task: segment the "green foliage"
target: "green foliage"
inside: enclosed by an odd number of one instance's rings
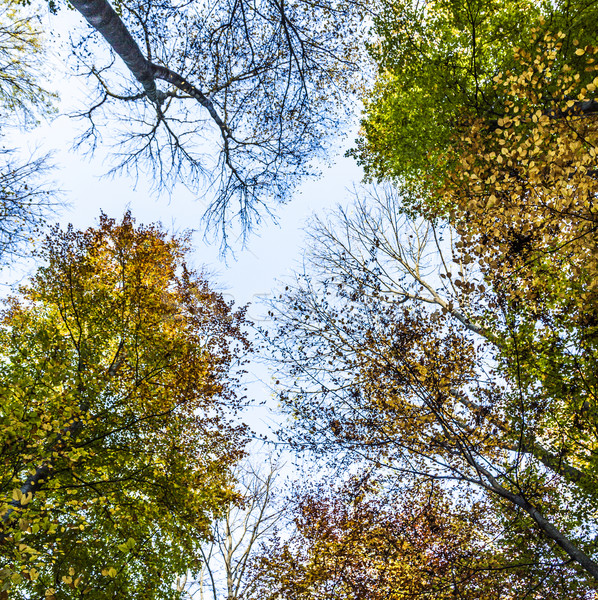
[[[441,181],[447,165],[446,151],[451,141],[463,133],[464,120],[474,117],[496,120],[504,114],[504,98],[494,84],[493,77],[516,67],[515,49],[530,50],[542,46],[545,33],[564,32],[565,39],[560,50],[558,60],[576,64],[574,39],[583,46],[595,42],[598,17],[594,3],[585,1],[551,3],[532,0],[441,0],[423,3],[400,0],[384,0],[374,26],[375,41],[369,49],[378,67],[377,83],[365,99],[365,116],[362,123],[362,137],[353,153],[364,167],[369,178],[397,178],[411,187],[420,188],[421,180],[427,183],[427,192]]]
[[[44,595],[52,599],[88,596],[94,598],[179,598],[173,585],[177,576],[195,568],[190,557],[208,533],[211,520],[235,498],[229,469],[243,453],[243,430],[224,421],[223,412],[238,405],[234,392],[235,372],[248,346],[242,331],[244,311],[234,312],[221,296],[211,291],[203,278],[186,269],[184,243],[168,238],[156,227],[136,227],[128,214],[120,225],[102,215],[99,227],[82,232],[53,230],[40,254],[46,264],[4,311],[0,375],[2,450],[0,458],[2,588],[16,598]]]

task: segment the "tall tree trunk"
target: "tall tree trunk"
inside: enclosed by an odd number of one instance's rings
[[[79,11],[92,27],[98,31],[125,63],[127,67],[134,76],[142,85],[149,99],[156,103],[160,102],[159,93],[156,86],[152,65],[143,54],[123,22],[107,0],[71,0],[72,6]]]

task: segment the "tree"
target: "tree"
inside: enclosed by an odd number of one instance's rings
[[[596,164],[598,133],[598,104],[594,98],[598,79],[595,47],[577,47],[575,65],[559,62],[564,33],[554,38],[548,34],[543,37],[543,45],[531,53],[519,52],[515,56],[517,67],[511,74],[499,74],[494,78],[495,86],[505,100],[504,115],[491,125],[486,119],[473,119],[467,122],[466,137],[453,142],[450,149],[453,158],[460,161],[462,166],[449,171],[439,192],[442,204],[451,210],[451,219],[462,237],[461,252],[476,258],[487,277],[506,294],[524,302],[529,312],[558,314],[557,306],[561,304],[561,316],[571,325],[583,329],[588,309],[587,296],[595,279],[595,202],[598,192]]]
[[[136,174],[147,168],[159,188],[180,180],[196,191],[205,178],[218,191],[207,213],[226,233],[232,217],[238,217],[245,228],[249,227],[261,208],[268,210],[266,195],[274,202],[285,201],[298,178],[313,171],[309,161],[323,154],[330,132],[335,132],[346,116],[348,93],[356,88],[359,70],[355,60],[359,49],[355,42],[362,16],[360,5],[342,0],[325,2],[262,0],[258,1],[236,0],[217,4],[121,1],[113,9],[106,0],[76,0],[71,3],[104,38],[144,91],[119,77],[113,56],[105,66],[85,65],[86,55],[80,47],[76,51],[97,87],[97,99],[80,114],[89,119],[89,129],[81,139],[95,148],[102,130],[98,123],[103,119],[116,117],[127,124],[117,146],[118,162],[115,168]],[[220,147],[217,162],[206,157],[205,141]],[[230,206],[233,199],[239,202],[237,209]],[[143,52],[136,40],[143,41]],[[164,81],[166,90],[157,86]],[[99,56],[94,47],[91,56]]]
[[[239,485],[240,502],[230,503],[223,515],[212,527],[210,540],[201,545],[199,561],[201,566],[196,580],[184,582],[188,598],[223,600],[247,600],[253,597],[258,586],[258,576],[253,566],[262,544],[282,525],[287,513],[287,503],[277,490],[276,481],[281,468],[273,463],[263,469],[257,469],[248,462],[237,469],[236,474]]]
[[[185,264],[185,241],[169,238],[157,227],[136,227],[128,213],[120,224],[102,215],[99,226],[83,232],[52,230],[39,256],[45,263],[21,293],[10,301],[3,314],[0,415],[2,436],[0,471],[2,525],[0,547],[3,596],[72,598],[87,594],[96,598],[180,598],[174,586],[177,577],[186,574],[198,546],[209,534],[210,524],[236,496],[230,469],[243,454],[244,427],[232,425],[224,416],[240,404],[234,388],[249,346],[243,332],[243,311],[235,311]]]
[[[463,494],[480,494],[493,499],[494,510],[518,515],[517,530],[544,537],[543,561],[554,555],[564,568],[572,560],[584,566],[578,577],[596,576],[593,508],[597,499],[593,458],[595,445],[593,408],[575,412],[579,398],[593,399],[591,355],[575,345],[575,336],[570,336],[548,364],[532,363],[518,344],[529,331],[511,326],[519,317],[515,307],[505,304],[500,289],[494,290],[475,263],[464,264],[447,227],[427,222],[413,223],[401,215],[397,197],[382,197],[374,208],[363,203],[328,224],[322,223],[313,231],[310,270],[274,304],[278,328],[272,338],[281,370],[282,401],[293,417],[291,436],[297,445],[333,455],[336,464],[366,461],[382,471],[425,481],[452,482],[451,488]],[[558,395],[555,375],[566,371],[577,358],[588,377],[585,388]],[[594,589],[590,579],[582,584]]]
[[[52,111],[54,96],[40,85],[44,52],[42,39],[34,24],[34,17],[25,15],[10,3],[3,1],[0,5],[0,134],[5,139],[8,130],[18,127],[28,127],[35,123],[38,116]],[[56,207],[56,200],[48,183],[44,181],[50,167],[49,157],[30,157],[26,160],[19,156],[17,151],[3,146],[0,151],[0,258],[2,262],[22,252],[26,242],[34,235],[47,216]]]
[[[506,316],[503,357],[524,388],[553,416],[545,422],[555,448],[583,473],[595,475],[595,443],[593,435],[587,433],[594,428],[595,311],[596,227],[595,203],[598,192],[596,173],[596,149],[598,118],[594,96],[598,81],[594,47],[577,47],[573,64],[559,60],[565,35],[546,35],[537,51],[516,53],[517,68],[510,74],[497,74],[494,84],[505,99],[505,114],[493,125],[482,119],[471,119],[464,140],[454,142],[450,152],[461,161],[462,167],[450,170],[438,195],[451,210],[451,219],[461,238],[459,252],[464,261],[476,260],[485,279],[497,293]],[[592,489],[595,482],[580,476],[577,481]]]
[[[493,511],[479,498],[457,498],[436,484],[420,483],[411,487],[405,480],[389,490],[379,479],[365,482],[361,476],[332,489],[324,483],[299,497],[295,506],[295,533],[266,546],[256,565],[260,586],[252,598],[295,600],[402,600],[408,598],[459,598],[512,600],[530,595],[535,598],[573,597],[594,598],[594,594],[579,587],[574,578],[553,578],[548,589],[544,581],[551,563],[535,564],[533,557],[537,539],[526,538],[527,551],[531,561],[513,561],[507,548],[500,549],[500,543],[511,532],[493,517]]]
[[[0,264],[4,265],[11,258],[15,258],[27,253],[27,245],[39,232],[49,215],[56,209],[58,202],[56,195],[47,181],[47,175],[52,166],[49,156],[30,157],[28,161],[22,161],[16,150],[0,149],[1,170],[0,180]]]
[[[43,78],[44,68],[44,42],[43,37],[35,25],[35,14],[26,13],[12,2],[4,0],[0,5],[0,120],[3,128],[18,125],[26,126],[35,124],[38,115],[52,111],[55,95],[44,88],[40,82]]]
[[[440,127],[443,137],[434,154],[436,164],[420,168],[420,190],[402,198],[403,208],[430,220],[448,220],[458,236],[457,261],[477,264],[485,282],[496,296],[494,310],[485,314],[486,332],[494,329],[494,342],[500,339],[502,359],[527,393],[536,395],[536,402],[557,417],[545,424],[558,451],[574,458],[583,471],[594,472],[595,445],[586,435],[593,426],[586,420],[593,404],[594,382],[596,226],[595,205],[597,194],[596,148],[598,119],[596,50],[591,44],[595,23],[591,2],[538,6],[538,19],[531,21],[529,36],[533,44],[520,40],[521,47],[508,49],[508,61],[495,46],[483,45],[478,53],[472,40],[470,68],[456,92],[437,80],[434,89],[415,75],[423,94],[461,95],[454,103],[452,131]],[[519,26],[505,27],[500,17],[486,11],[470,11],[475,3],[458,3],[449,11],[458,26],[456,7],[465,8],[486,27],[503,26],[504,39],[519,35]],[[416,14],[413,18],[427,35],[443,30],[443,24]],[[408,178],[409,166],[386,169],[385,175]],[[462,90],[480,91],[478,102],[468,101]],[[394,60],[393,42],[385,36],[390,62]],[[414,55],[408,44],[399,53],[402,58]],[[452,52],[450,44],[436,51],[443,57]],[[388,128],[401,136],[401,120]],[[371,106],[381,114],[387,109],[375,102]],[[371,149],[384,155],[383,145]],[[402,70],[396,69],[396,78],[404,77]],[[443,4],[432,4],[431,13]],[[422,144],[421,154],[430,158]]]

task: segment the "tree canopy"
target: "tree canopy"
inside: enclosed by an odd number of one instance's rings
[[[542,573],[536,593],[549,599],[558,581],[571,581],[589,593],[594,587],[596,556],[593,528],[596,497],[594,457],[593,353],[577,341],[576,331],[558,331],[560,346],[498,292],[471,265],[464,265],[446,243],[450,232],[396,218],[395,204],[391,200],[375,209],[362,206],[354,216],[345,215],[315,230],[311,267],[272,307],[279,328],[271,335],[280,370],[281,402],[292,417],[286,434],[298,449],[309,449],[322,459],[327,456],[340,473],[357,469],[383,473],[386,488],[430,481],[457,497],[484,500],[496,516],[495,559],[507,561],[495,572],[498,580],[525,562],[529,570]],[[570,561],[579,561],[586,573],[572,566]]]
[[[353,154],[381,186],[360,191],[352,206],[313,221],[303,271],[271,304],[272,328],[262,330],[276,364],[278,397],[289,418],[278,441],[325,464],[333,480],[304,486],[284,508],[295,512],[290,526],[270,504],[271,478],[239,495],[233,467],[244,454],[246,430],[232,419],[242,404],[235,391],[249,349],[244,318],[186,264],[187,241],[168,237],[159,227],[137,227],[128,213],[120,223],[102,215],[99,226],[85,231],[53,229],[38,256],[38,272],[5,306],[1,336],[0,597],[181,598],[193,592],[271,600],[453,598],[595,598],[598,589],[597,288],[598,113],[597,6],[593,1],[477,0],[380,0],[369,10],[349,0],[233,0],[213,6],[203,3],[73,0],[72,5],[92,28],[74,38],[73,55],[97,94],[79,113],[89,127],[80,142],[93,151],[106,135],[119,154],[114,168],[150,178],[163,189],[180,180],[196,191],[206,182],[215,199],[208,213],[225,235],[237,217],[246,229],[276,202],[286,201],[296,179],[310,172],[351,109],[354,92],[364,93],[363,127]],[[29,21],[6,9],[7,44],[0,54],[0,114],[22,124],[51,107],[52,99],[39,84],[40,37]],[[9,166],[0,178],[5,199],[16,198],[6,248],[28,235],[29,199],[39,197],[30,182],[40,161],[24,167]],[[368,68],[364,48],[378,69],[372,90],[362,92]]]
[[[33,156],[24,153],[7,141],[10,131],[33,127],[40,116],[51,114],[54,109],[55,96],[42,85],[43,62],[45,56],[43,38],[35,21],[35,15],[26,12],[10,2],[2,1],[0,5],[0,139],[2,143],[0,150],[0,260],[4,263],[10,258],[25,252],[27,240],[44,224],[45,220],[57,203],[55,195],[47,181],[47,176],[51,163],[49,156]]]
[[[545,49],[549,39],[561,39],[552,59],[556,70],[566,63],[579,77],[579,89],[595,78],[581,67],[582,58],[575,52],[578,48],[593,44],[596,38],[596,7],[593,1],[547,2],[535,0],[472,0],[417,2],[398,0],[383,0],[374,21],[374,40],[370,46],[370,52],[378,68],[377,82],[366,96],[362,137],[354,153],[372,178],[393,177],[417,186],[421,177],[437,184],[447,162],[446,152],[451,142],[467,136],[468,121],[475,117],[492,125],[506,114],[509,101],[504,87],[495,85],[495,76],[522,75],[527,67],[516,58],[523,53],[536,53]],[[544,112],[556,109],[564,96],[551,96],[552,86],[538,99]]]
[[[513,569],[516,564],[544,565],[546,577],[533,592],[550,598],[558,581],[575,579],[591,597],[598,575],[592,514],[596,500],[595,377],[594,324],[596,160],[596,52],[586,36],[595,25],[585,4],[532,5],[524,20],[515,17],[524,4],[503,4],[504,10],[487,3],[431,3],[421,6],[400,3],[376,25],[382,40],[371,49],[381,57],[378,85],[367,105],[362,148],[370,175],[388,179],[397,187],[392,193],[362,198],[355,207],[314,226],[308,269],[274,305],[279,327],[272,339],[287,389],[280,395],[303,434],[288,434],[297,444],[388,473],[400,480],[443,482],[454,494],[481,495],[501,517],[505,530],[494,539],[497,548],[513,547],[513,532],[538,541],[533,559],[523,545],[504,569]],[[438,105],[439,111],[425,121],[422,110]]]
[[[365,477],[354,478],[335,488],[324,484],[316,486],[297,500],[295,512],[296,532],[290,537],[278,538],[264,550],[255,567],[261,585],[252,598],[295,600],[399,600],[430,597],[448,599],[458,597],[485,600],[522,598],[532,590],[535,598],[594,598],[593,593],[586,590],[572,577],[552,576],[548,590],[543,581],[553,565],[545,562],[535,563],[539,540],[531,536],[526,539],[527,560],[521,560],[521,542],[514,537],[512,546],[496,544],[498,540],[504,540],[504,526],[492,508],[480,499],[457,498],[434,483],[421,483],[411,488],[400,483],[390,492],[381,481]]]
[[[0,471],[2,524],[0,550],[4,598],[9,591],[19,597],[44,594],[51,598],[74,598],[88,593],[95,598],[178,598],[174,579],[194,568],[190,558],[208,534],[210,522],[236,497],[230,469],[243,454],[243,428],[230,423],[230,415],[239,405],[234,383],[248,349],[242,311],[235,312],[202,278],[185,266],[185,243],[168,237],[156,227],[136,227],[128,214],[120,224],[103,216],[98,227],[83,232],[54,229],[39,256],[43,263],[29,285],[10,301],[3,314],[0,417],[2,435]]]

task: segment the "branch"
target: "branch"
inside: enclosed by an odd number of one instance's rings
[[[121,58],[131,73],[142,85],[148,98],[157,105],[161,105],[166,97],[166,93],[156,88],[156,78],[167,81],[199,102],[208,112],[221,131],[222,136],[225,142],[225,150],[228,151],[228,139],[230,135],[230,131],[217,112],[212,102],[197,88],[190,83],[182,76],[165,67],[153,64],[142,53],[138,45],[119,16],[106,0],[73,0],[72,4],[81,13],[91,26],[103,36],[112,48]],[[127,97],[126,100],[135,98]]]
[[[498,483],[496,479],[485,469],[474,461],[472,466],[487,478],[490,483],[486,488],[503,498],[508,500],[521,508],[534,520],[546,537],[552,540],[562,549],[575,561],[579,564],[593,577],[598,581],[598,564],[575,545],[560,531],[550,522],[546,519],[538,509],[528,502],[523,495],[514,493],[508,490]]]
[[[111,47],[124,62],[128,69],[142,85],[148,98],[157,105],[163,100],[161,92],[157,89],[151,63],[144,56],[122,20],[106,0],[71,0],[72,5],[87,21],[90,25],[104,37]]]
[[[203,107],[207,109],[210,115],[221,131],[222,136],[226,144],[231,134],[230,130],[223,121],[216,110],[214,105],[201,91],[186,80],[185,78],[165,67],[151,63],[147,63],[151,66],[153,77],[159,79],[167,81],[199,102]]]

